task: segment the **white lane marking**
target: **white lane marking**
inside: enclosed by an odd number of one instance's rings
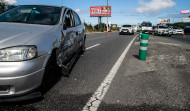
[[[86,48],[86,50],[88,50],[95,47],[99,46],[101,44],[97,44],[95,45],[94,45],[90,47]]]
[[[183,45],[173,43],[169,43],[159,42],[158,43],[166,45],[170,45],[177,46],[181,46]]]
[[[112,81],[121,65],[126,55],[132,44],[136,38],[137,37],[136,35],[126,48],[117,61],[114,65],[111,70],[107,76],[101,84],[96,91],[92,96],[88,102],[84,107],[82,111],[97,111],[98,108],[101,102],[108,90]]]

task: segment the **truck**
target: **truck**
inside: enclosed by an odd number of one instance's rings
[[[141,29],[143,33],[148,33],[152,34],[153,32],[153,30],[152,23],[148,21],[143,21],[145,22],[142,22],[140,26],[140,31]]]

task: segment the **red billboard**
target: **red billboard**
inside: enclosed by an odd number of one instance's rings
[[[111,6],[106,7],[108,6],[93,6],[95,7],[90,7],[90,16],[93,17],[105,16],[109,15],[107,16],[111,16]]]

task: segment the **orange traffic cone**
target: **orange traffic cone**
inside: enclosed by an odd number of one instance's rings
[[[186,35],[184,33],[183,38],[184,39],[186,39]]]

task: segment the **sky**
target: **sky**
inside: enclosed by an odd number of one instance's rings
[[[118,26],[120,26],[124,24],[129,24],[133,25],[136,24],[141,23],[144,21],[149,21],[153,23],[154,25],[158,23],[159,23],[158,19],[170,19],[171,23],[176,22],[181,22],[185,15],[180,14],[180,10],[190,10],[190,0],[108,0],[112,8],[112,14],[110,18],[109,16],[109,22],[110,20],[112,24],[118,24]],[[38,4],[51,5],[66,6],[76,11],[79,15],[82,21],[94,25],[98,23],[98,18],[96,17],[90,17],[90,6],[106,6],[107,4],[107,0],[4,0],[11,4],[18,5]],[[107,23],[107,18],[103,16],[102,21],[103,23]],[[186,17],[188,16],[187,14]]]

